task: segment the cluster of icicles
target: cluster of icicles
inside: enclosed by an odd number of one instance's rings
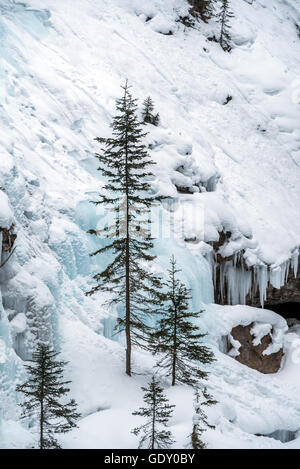
[[[268,286],[271,285],[275,288],[279,289],[286,284],[290,270],[292,268],[295,278],[298,272],[299,258],[299,249],[297,248],[292,254],[291,258],[277,266],[270,266],[263,264],[250,267],[247,266],[243,257],[243,253],[239,252],[234,255],[233,259],[218,263],[215,259],[212,260],[213,264],[214,284],[218,289],[217,293],[219,301],[222,305],[225,301],[229,304],[246,304],[246,299],[253,300],[259,292],[260,303],[263,308],[266,299]]]

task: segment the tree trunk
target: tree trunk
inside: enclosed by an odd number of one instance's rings
[[[126,240],[125,262],[126,288],[126,311],[125,322],[126,344],[126,374],[131,377],[131,335],[130,324],[131,320],[130,301],[130,249],[129,226],[129,202],[128,198],[129,194],[128,169],[128,140],[127,129],[126,132],[126,137],[125,160],[126,182]]]
[[[151,448],[152,450],[155,449],[155,431],[156,413],[156,403],[155,394],[153,397],[153,408],[152,425],[152,437]]]
[[[41,400],[40,407],[40,449],[44,449],[44,438],[43,434],[44,430],[43,429],[44,411],[43,407],[43,403]]]
[[[176,345],[177,327],[177,316],[175,311],[175,319],[174,332],[173,349],[173,353],[172,372],[172,385],[173,387],[176,383],[176,368],[177,354]]]
[[[176,304],[175,283],[175,274],[173,274],[173,290],[172,294],[173,294],[174,315],[174,329],[173,342],[173,346],[172,375],[172,385],[173,387],[176,383],[176,372],[177,352],[177,308]]]
[[[226,17],[227,11],[225,6],[223,6],[222,18],[221,23],[221,27],[220,40],[220,44],[223,49],[224,49],[223,43],[224,33],[224,29]]]
[[[130,280],[129,276],[130,276],[129,264],[130,258],[129,241],[129,237],[127,235],[126,242],[126,260],[125,258],[126,266],[126,318],[125,316],[126,330],[126,371],[127,375],[131,376],[131,342],[130,319]]]
[[[44,449],[44,360],[42,363],[42,378],[41,387],[40,406],[40,449]]]

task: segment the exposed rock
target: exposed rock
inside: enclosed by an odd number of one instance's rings
[[[14,225],[12,225],[9,229],[0,227],[0,233],[2,233],[2,245],[0,248],[0,268],[1,268],[7,263],[14,252],[14,244],[17,236],[14,232]]]
[[[179,186],[175,184],[176,188],[179,193],[186,194],[193,194],[195,192],[191,187],[187,187]]]
[[[7,252],[11,252],[12,249],[17,236],[14,232],[14,225],[12,225],[9,229],[3,228],[0,227],[0,232],[4,233],[3,234],[2,241],[2,253]]]
[[[256,346],[253,343],[254,336],[251,333],[254,323],[249,324],[251,325],[245,326],[240,325],[233,328],[231,332],[232,337],[240,343],[239,355],[234,358],[241,363],[264,374],[276,373],[280,368],[283,355],[283,349],[281,349],[276,353],[265,355],[263,353],[272,342],[272,338],[270,334],[265,335],[261,340],[261,343]]]
[[[211,243],[215,254],[217,263],[220,263],[228,260],[233,258],[233,256],[230,257],[232,258],[223,258],[219,252],[220,248],[224,246],[230,240],[232,233],[229,231],[221,231],[223,232],[219,232],[219,237],[218,241],[215,241]]]
[[[276,440],[283,442],[281,443],[286,443],[295,440],[297,437],[299,432],[297,431],[283,430],[277,430],[269,434],[256,434],[256,436],[260,436],[265,437],[272,438]]]
[[[265,303],[266,306],[270,306],[290,302],[300,303],[300,264],[298,270],[298,274],[295,279],[293,268],[289,271],[285,285],[284,285],[279,289],[274,288],[272,285],[269,285],[267,289],[267,299]],[[252,299],[247,302],[250,306],[259,306],[260,304],[259,297],[257,293]]]
[[[220,304],[235,304],[239,303],[257,307],[261,307],[263,302],[265,308],[272,309],[272,305],[277,305],[287,303],[299,303],[300,308],[300,261],[298,268],[298,273],[296,277],[292,261],[287,270],[285,280],[285,284],[280,288],[275,288],[270,281],[270,265],[264,266],[268,281],[265,292],[261,295],[260,289],[258,288],[260,276],[260,266],[255,266],[249,267],[246,263],[244,258],[245,250],[243,249],[228,257],[223,257],[224,247],[231,241],[232,233],[224,230],[219,232],[219,239],[211,243],[214,255],[214,281],[215,303]],[[227,273],[231,271],[234,268],[236,279],[244,277],[245,283],[249,283],[249,289],[243,301],[232,302],[232,295],[229,294]],[[262,295],[266,299],[262,302]]]

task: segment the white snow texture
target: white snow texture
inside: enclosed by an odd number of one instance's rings
[[[72,381],[71,394],[77,401],[82,414],[78,429],[58,438],[63,448],[137,448],[137,438],[129,432],[142,421],[131,413],[142,404],[142,387],[150,378],[154,361],[151,355],[135,349],[133,359],[136,375],[130,379],[124,372],[124,338],[112,336],[118,309],[106,309],[104,293],[88,298],[84,293],[92,286],[91,277],[103,264],[104,260],[88,256],[99,244],[86,230],[103,225],[105,212],[91,204],[103,183],[94,154],[100,148],[93,138],[109,135],[116,100],[122,93],[121,87],[127,78],[140,104],[150,94],[161,119],[159,127],[147,126],[150,154],[156,163],[153,190],[173,198],[173,204],[165,203],[161,208],[164,219],[162,236],[156,219],[155,263],[150,268],[165,273],[172,253],[182,270],[182,278],[193,292],[193,310],[205,310],[199,323],[217,359],[209,368],[208,390],[219,403],[208,409],[209,420],[217,429],[206,431],[203,437],[209,448],[300,448],[300,413],[299,400],[300,382],[299,337],[296,332],[289,332],[285,320],[273,312],[243,305],[252,283],[248,273],[239,271],[232,260],[223,273],[223,282],[229,285],[231,306],[214,305],[211,242],[219,240],[219,231],[230,232],[232,236],[221,252],[225,258],[242,251],[245,265],[255,266],[262,304],[268,282],[277,288],[284,284],[289,268],[297,266],[300,241],[299,201],[300,197],[300,40],[296,25],[300,25],[300,0],[232,0],[232,52],[227,53],[206,37],[218,32],[218,24],[198,22],[195,28],[187,28],[177,19],[188,14],[187,0],[27,0],[23,1],[0,0],[0,228],[7,229],[13,225],[17,235],[15,252],[0,271],[0,448],[31,448],[37,436],[21,421],[15,385],[24,379],[24,361],[30,359],[36,331],[62,352],[62,357],[69,361],[65,376]],[[272,330],[273,344],[265,353],[277,352],[283,345],[285,354],[281,370],[273,375],[264,375],[241,364],[222,351],[222,337],[229,335],[233,326],[253,323],[254,345]],[[177,406],[169,424],[178,448],[188,448],[193,414],[193,390],[186,386],[169,387],[166,381],[166,395]],[[278,439],[262,436],[278,432],[293,432],[295,440],[283,443]],[[241,344],[232,342],[235,356]]]

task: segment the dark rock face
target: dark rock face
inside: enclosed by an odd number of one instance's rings
[[[251,289],[246,298],[246,304],[250,306],[261,307],[260,295],[257,287],[256,289],[255,272],[255,268],[247,266],[243,257],[244,251],[237,252],[234,261],[234,256],[224,257],[220,254],[220,249],[225,246],[230,240],[232,234],[228,231],[223,231],[219,233],[219,240],[214,242],[210,243],[213,249],[215,262],[214,291],[215,289],[215,303],[220,304],[230,304],[228,297],[228,291],[226,283],[223,286],[223,290],[221,295],[221,275],[222,267],[229,263],[234,264],[235,268],[241,271],[248,271],[251,275]],[[297,275],[295,278],[294,269],[290,268],[284,285],[279,289],[274,288],[271,284],[268,285],[266,293],[266,300],[263,305],[268,309],[272,309],[272,305],[276,306],[285,303],[299,303],[299,309],[300,307],[300,260],[299,262]],[[277,311],[275,307],[273,311]]]
[[[263,351],[272,343],[272,339],[269,333],[263,337],[260,344],[256,346],[253,345],[254,336],[250,333],[254,325],[252,322],[250,325],[246,326],[239,325],[232,329],[231,334],[233,338],[241,343],[241,346],[239,350],[240,354],[235,359],[241,363],[264,374],[277,373],[280,368],[283,355],[283,350],[281,349],[276,353],[268,355],[263,355]]]
[[[0,227],[0,233],[2,233],[2,246],[0,246],[0,268],[2,268],[7,262],[13,253],[15,248],[14,249],[14,244],[17,236],[14,231],[14,225],[12,225],[9,229],[3,228]]]
[[[6,252],[10,252],[13,246],[17,236],[14,232],[14,226],[10,226],[12,227],[9,229],[1,228],[0,226],[0,233],[1,231],[3,235],[2,240],[2,253]]]
[[[192,194],[195,192],[191,189],[193,188],[187,187],[179,186],[175,184],[176,188],[179,193],[186,194]]]
[[[268,286],[267,291],[267,299],[265,305],[270,307],[272,310],[271,306],[274,305],[286,303],[293,303],[291,302],[299,303],[300,308],[300,265],[298,269],[298,274],[296,279],[294,275],[293,269],[290,269],[285,285],[278,289],[275,288],[271,285]],[[259,298],[256,295],[248,304],[252,306],[260,306]]]
[[[298,434],[298,431],[283,430],[277,430],[269,434],[256,434],[256,436],[261,436],[275,439],[276,440],[283,442],[281,443],[286,443],[292,441],[296,439]]]

